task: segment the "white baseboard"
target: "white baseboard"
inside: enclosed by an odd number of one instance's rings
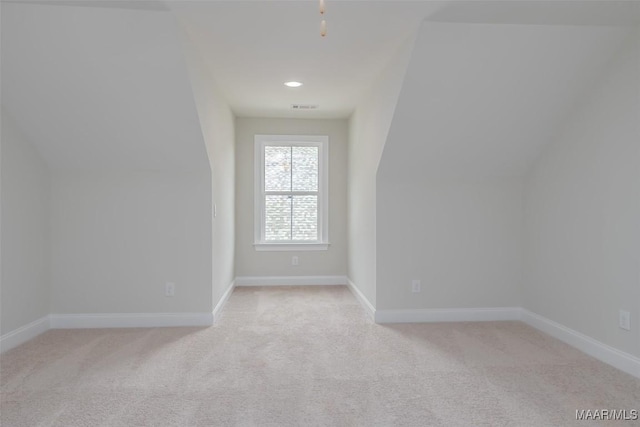
[[[211,326],[213,323],[213,313],[101,313],[97,314],[51,314],[51,329],[75,329],[98,328],[118,328],[141,327],[188,327]]]
[[[375,308],[359,289],[355,285],[349,278],[348,281],[348,287],[365,310],[371,320],[375,322],[375,316],[376,312]]]
[[[5,334],[0,337],[0,353],[4,352],[28,341],[45,332],[50,329],[50,316],[46,316],[39,319]]]
[[[401,309],[397,310],[389,309],[377,309],[375,312],[375,323],[413,323],[436,322],[457,322],[466,321],[470,322],[489,321],[497,321],[520,320],[522,310],[518,307],[501,307],[499,308],[470,308],[448,309]]]
[[[235,282],[235,286],[282,286],[315,285],[348,285],[347,276],[245,276],[243,277],[236,277]]]
[[[522,308],[435,309],[377,310],[351,281],[344,279],[349,288],[363,306],[368,315],[377,323],[484,321],[520,320],[530,326],[554,337],[605,363],[613,366],[640,379],[640,358],[619,350],[560,324]],[[42,318],[23,326],[0,337],[0,354],[28,341],[50,329],[152,327],[211,326],[219,317],[224,306],[236,286],[245,286],[255,283],[253,278],[240,278],[249,280],[243,285],[239,285],[237,280],[230,285],[212,313],[177,313],[53,314]],[[337,276],[318,276],[337,278],[318,283],[317,279],[301,284],[341,284]],[[278,284],[284,284],[278,278],[264,278],[263,282],[257,281],[262,285],[276,279]],[[299,278],[288,277],[292,281],[286,284],[300,284]]]
[[[222,311],[232,293],[236,286],[235,281],[233,281],[222,296],[213,311],[213,323],[218,322]]]
[[[530,326],[556,338],[603,362],[613,366],[640,379],[640,358],[634,356],[619,350],[560,324],[522,308],[522,321]]]

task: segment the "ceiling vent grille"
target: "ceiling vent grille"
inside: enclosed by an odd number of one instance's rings
[[[291,107],[291,109],[296,110],[315,110],[319,108],[319,106],[318,105],[310,104],[292,104]]]

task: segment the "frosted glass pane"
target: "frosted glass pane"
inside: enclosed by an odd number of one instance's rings
[[[266,146],[265,149],[265,191],[291,191],[291,147]]]
[[[293,191],[318,191],[318,147],[292,147],[293,182]]]
[[[291,240],[291,215],[292,201],[291,196],[271,195],[265,196],[265,240],[270,241]]]
[[[318,240],[318,215],[317,196],[310,196],[293,196],[293,225],[292,229],[293,233],[293,240],[314,240],[312,241]]]

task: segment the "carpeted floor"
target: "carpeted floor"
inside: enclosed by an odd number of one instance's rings
[[[24,426],[378,426],[504,426],[640,425],[638,421],[589,422],[576,420],[576,409],[640,409],[640,381],[518,322],[459,323],[376,325],[368,320],[359,304],[346,287],[237,288],[225,308],[220,322],[209,328],[53,330],[1,356],[1,427]]]

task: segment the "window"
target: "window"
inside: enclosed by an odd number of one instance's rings
[[[326,250],[328,246],[328,136],[299,136],[255,135],[255,249],[260,250]]]

